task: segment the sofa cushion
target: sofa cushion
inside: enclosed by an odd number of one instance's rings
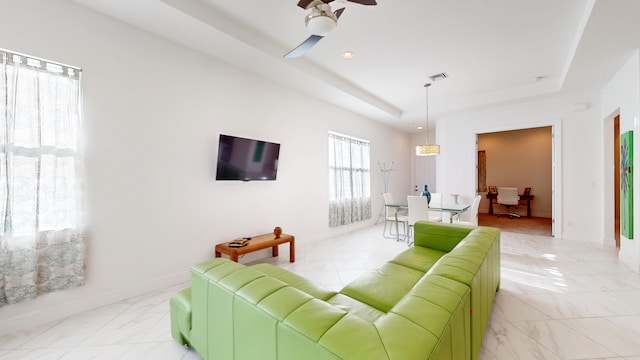
[[[296,309],[285,318],[283,323],[296,329],[314,341],[319,341],[320,337],[324,334],[343,317],[347,314],[345,311],[329,304],[327,302],[316,299],[312,299]]]
[[[277,360],[277,337],[276,330],[278,322],[275,318],[271,316],[240,296],[235,296],[231,310],[233,313],[233,327],[227,330],[233,333],[232,342],[223,346],[233,347],[232,357],[224,357],[230,359],[250,359],[273,360]],[[211,357],[211,359],[222,358],[222,357]]]
[[[251,303],[256,304],[263,299],[279,290],[288,285],[283,282],[278,280],[271,277],[261,277],[249,283],[236,292],[237,295],[245,299]]]
[[[271,294],[258,303],[258,307],[280,321],[282,321],[295,310],[313,298],[308,294],[292,287],[284,287]]]
[[[201,262],[191,267],[192,311],[192,328],[190,341],[190,345],[196,349],[201,355],[205,356],[208,354],[210,346],[216,346],[217,341],[224,343],[227,339],[218,337],[214,337],[212,342],[211,330],[208,323],[217,322],[223,324],[229,323],[217,319],[213,320],[209,318],[218,316],[223,317],[230,317],[229,313],[221,313],[214,310],[217,307],[221,307],[220,302],[230,301],[230,297],[220,299],[216,298],[210,298],[211,289],[208,285],[212,282],[216,282],[234,272],[244,267],[243,265],[229,260],[229,259],[215,258]],[[211,306],[211,302],[215,302],[215,306]]]
[[[346,296],[343,294],[337,294],[327,301],[329,303],[349,313],[349,314],[357,316],[369,322],[373,322],[385,314],[385,313],[369,305],[350,297]]]
[[[448,311],[437,305],[423,298],[411,295],[407,295],[390,311],[393,313],[408,319],[425,329],[434,335],[439,337],[448,325],[451,315]],[[451,296],[451,301],[455,301],[456,305],[460,303],[460,298],[455,296]]]
[[[233,272],[222,278],[217,282],[222,286],[230,291],[235,292],[251,282],[252,282],[259,278],[267,276],[260,272],[247,267],[245,267]]]
[[[459,282],[469,286],[477,271],[479,266],[472,262],[466,259],[453,256],[447,255],[440,259],[437,265],[432,268],[427,274],[439,275]]]
[[[251,268],[277,279],[306,293],[318,299],[327,300],[336,294],[336,292],[325,289],[318,285],[299,275],[267,263],[259,263],[261,264],[252,265]]]
[[[431,275],[422,278],[411,291],[409,295],[422,298],[441,307],[451,314],[457,311],[458,302],[468,297],[469,295],[469,287],[459,282],[441,276]]]
[[[302,359],[325,360],[334,360],[347,359],[347,357],[340,357],[321,344],[312,340],[295,329],[283,323],[278,323],[277,328],[277,360],[298,360]],[[257,359],[264,360],[261,357]],[[374,358],[382,358],[380,357],[371,357]]]
[[[430,358],[439,359],[441,358],[433,355],[443,337],[450,338],[450,332],[448,331],[444,334],[435,335],[414,322],[404,317],[394,313],[390,313],[379,319],[375,324],[384,342],[387,353],[386,359],[416,360]],[[445,356],[440,359],[446,359]]]
[[[217,261],[212,259],[193,265],[191,269],[192,277],[196,275],[196,278],[200,278],[204,274],[206,274],[206,278],[208,279],[217,281],[226,276],[244,267],[240,264],[235,262],[229,261]]]
[[[482,227],[478,227],[471,232],[468,236],[459,242],[459,244],[449,253],[453,253],[458,250],[464,248],[469,247],[473,247],[487,251],[493,246],[497,233],[495,228]]]
[[[380,268],[364,274],[343,288],[340,292],[341,293],[371,306],[383,312],[388,312],[400,299],[406,295],[409,291],[424,274],[424,272],[393,263],[387,263]]]
[[[470,333],[471,323],[470,308],[471,310],[470,292],[470,288],[467,286],[454,280],[436,275],[427,275],[420,280],[407,296],[407,298],[417,298],[439,307],[450,316],[449,323],[451,335],[451,343],[441,343],[439,347],[439,353],[448,352],[452,356],[445,356],[444,359],[469,359],[471,352],[471,338]],[[412,314],[412,318],[416,320],[419,324],[423,321],[433,322],[433,319],[423,318],[416,309],[404,309],[405,304],[403,299],[391,312],[397,312],[405,315]],[[433,332],[437,330],[436,324],[424,325],[422,326]],[[444,337],[440,341],[448,341]]]
[[[499,230],[494,228],[478,227],[463,239],[459,243],[451,252],[444,256],[429,270],[428,275],[439,275],[456,281],[468,286],[470,290],[470,307],[471,315],[470,319],[471,347],[472,358],[476,359],[481,349],[483,340],[496,291],[500,281],[500,245]]]
[[[393,259],[390,262],[407,267],[423,272],[427,272],[440,258],[446,254],[446,252],[438,250],[419,246],[415,246],[409,248],[398,255]]]

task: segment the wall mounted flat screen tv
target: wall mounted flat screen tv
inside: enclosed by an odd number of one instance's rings
[[[243,181],[262,180],[275,180],[277,172],[280,144],[269,142],[220,134],[219,141],[216,180],[239,180]]]

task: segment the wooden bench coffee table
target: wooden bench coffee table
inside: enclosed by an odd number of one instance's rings
[[[295,240],[293,235],[281,234],[280,238],[276,238],[273,233],[251,237],[247,245],[242,247],[229,247],[230,242],[221,243],[215,246],[215,257],[217,258],[221,257],[221,254],[225,254],[229,256],[232,261],[238,262],[238,256],[271,247],[272,249],[272,256],[274,257],[278,256],[278,245],[289,242],[290,248],[290,262],[295,262]]]

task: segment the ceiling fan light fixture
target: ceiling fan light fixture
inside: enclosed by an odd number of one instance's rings
[[[283,58],[287,59],[296,58],[302,56],[320,40],[336,29],[338,20],[346,8],[342,7],[333,12],[329,4],[335,0],[300,0],[297,6],[310,11],[305,18],[305,24],[312,35],[294,49],[283,55]],[[376,0],[342,0],[343,3],[347,1],[364,5],[376,5]],[[350,59],[352,56],[344,59]]]
[[[329,12],[318,12],[314,11],[305,18],[305,23],[308,29],[312,34],[320,36],[325,36],[334,30],[337,26],[337,19],[333,13]]]

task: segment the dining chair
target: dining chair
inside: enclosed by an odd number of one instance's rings
[[[408,216],[406,215],[406,211],[399,211],[398,209],[386,206],[389,204],[394,204],[395,202],[392,193],[383,193],[383,196],[385,208],[385,220],[383,230],[383,236],[386,238],[394,238],[398,239],[400,235],[399,233],[395,234],[393,232],[397,220],[398,224],[402,223],[403,236],[406,236],[407,232],[407,228]],[[390,222],[389,231],[387,234],[387,226]]]
[[[431,193],[431,200],[428,204],[429,207],[434,208],[441,208],[442,206],[442,193]],[[442,222],[442,212],[438,211],[429,211],[428,214],[428,219],[426,220],[433,222]]]
[[[458,219],[454,219],[454,223],[458,224],[467,225],[471,225],[478,226],[478,215],[479,207],[481,200],[481,195],[476,195],[469,210],[459,214]]]
[[[428,209],[428,202],[426,196],[407,196],[408,212],[408,245],[410,246],[414,241],[410,241],[413,227],[417,221],[429,221],[430,212]]]

